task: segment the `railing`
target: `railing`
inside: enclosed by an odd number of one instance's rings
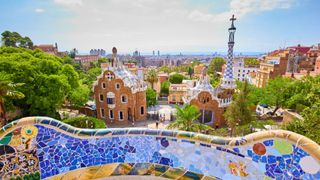
[[[211,179],[215,178],[232,179],[243,177],[250,179],[279,178],[286,179],[317,179],[320,174],[320,146],[304,136],[291,132],[282,130],[264,131],[237,138],[226,138],[182,131],[172,131],[164,129],[129,128],[99,129],[79,129],[47,117],[30,117],[18,120],[8,124],[0,130],[0,179],[20,178],[63,179],[94,179],[122,175],[151,175],[174,179],[184,178],[195,179]]]

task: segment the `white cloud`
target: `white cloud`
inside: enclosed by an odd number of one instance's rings
[[[45,11],[45,9],[40,8],[36,8],[34,11],[37,13],[44,13]]]
[[[219,22],[224,21],[233,14],[234,14],[238,17],[242,17],[247,15],[251,13],[266,11],[270,11],[276,9],[287,9],[291,7],[294,2],[294,0],[231,0],[229,10],[226,11],[218,14],[214,14],[197,10],[195,10],[191,11],[188,17],[193,20],[197,21],[212,22]]]
[[[62,5],[71,7],[76,6],[81,6],[83,4],[82,0],[54,0],[55,3],[60,4]]]
[[[82,50],[88,50],[92,48],[110,48],[117,45],[120,52],[131,52],[136,49],[147,51],[157,50],[166,51],[175,50],[204,51],[213,50],[218,51],[225,50],[227,39],[227,29],[230,24],[229,19],[233,13],[238,17],[243,17],[255,12],[270,11],[274,9],[281,9],[291,7],[293,1],[289,0],[232,0],[226,10],[220,13],[213,13],[206,4],[195,6],[188,4],[188,1],[174,0],[53,0],[56,4],[68,9],[73,15],[67,17],[60,22],[64,23],[61,27],[68,27],[67,33],[57,35],[57,42],[64,42],[59,46],[67,50],[76,47]]]

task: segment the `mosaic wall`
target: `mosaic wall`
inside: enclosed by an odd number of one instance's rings
[[[29,118],[19,120],[0,129],[0,179],[20,178],[25,179],[93,179],[121,175],[151,175],[174,179],[306,179],[320,179],[320,146],[313,142],[299,135],[285,131],[271,131],[267,136],[262,133],[257,133],[238,139],[228,139],[180,131],[141,129],[112,129],[90,130],[78,129],[49,118]],[[294,138],[298,138],[296,143],[291,143]]]

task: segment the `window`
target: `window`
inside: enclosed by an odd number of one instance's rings
[[[106,84],[104,83],[102,83],[102,88],[105,89],[106,88]]]
[[[124,119],[123,114],[123,112],[121,111],[119,111],[119,120],[123,120]]]
[[[145,114],[144,113],[144,107],[142,106],[140,110],[141,110],[141,115]]]
[[[105,117],[105,113],[104,109],[100,108],[102,109],[100,109],[101,117]]]
[[[107,95],[107,104],[115,104],[115,94],[112,92],[108,92]]]
[[[127,103],[127,96],[126,95],[122,95],[121,98],[121,102],[123,103]]]
[[[107,104],[114,104],[114,98],[107,98]]]
[[[107,74],[107,78],[109,81],[113,79],[113,74],[109,72]]]
[[[118,83],[116,83],[116,88],[117,90],[120,89],[120,84]]]
[[[101,103],[104,99],[104,98],[103,94],[100,94],[99,98],[100,96],[100,98]]]
[[[109,117],[110,119],[114,119],[114,117],[113,110],[109,110]]]

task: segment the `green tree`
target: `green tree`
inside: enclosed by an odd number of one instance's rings
[[[159,69],[159,71],[162,71],[166,73],[171,73],[172,71],[170,67],[166,66],[161,66]]]
[[[77,74],[71,66],[63,64],[63,59],[52,55],[47,54],[37,49],[35,50],[31,50],[22,48],[4,47],[0,47],[0,71],[10,75],[11,79],[13,83],[24,83],[24,86],[19,87],[19,89],[26,97],[22,100],[13,100],[14,104],[23,110],[24,116],[37,115],[50,116],[56,118],[60,118],[56,111],[62,104],[73,88],[76,88],[79,81]]]
[[[189,66],[188,69],[188,74],[190,78],[191,79],[194,72],[193,68]]]
[[[203,130],[211,130],[213,129],[209,126],[201,124],[198,122],[197,121],[198,117],[202,114],[198,111],[200,110],[195,106],[189,104],[185,104],[181,109],[180,107],[176,105],[176,120],[168,125],[167,128],[170,129],[177,129],[186,131],[199,132]]]
[[[152,89],[154,89],[154,82],[155,84],[158,80],[158,74],[156,70],[157,69],[152,69],[154,68],[148,70],[146,79],[151,85]]]
[[[292,80],[288,78],[281,77],[277,77],[274,79],[269,80],[268,85],[263,88],[262,90],[263,96],[261,96],[261,100],[260,102],[264,104],[268,104],[270,106],[274,106],[275,108],[273,112],[272,113],[273,116],[277,110],[281,107],[285,107],[286,104],[292,94],[289,92],[290,88],[289,88],[292,82]]]
[[[249,110],[248,96],[250,92],[247,81],[246,80],[242,88],[238,94],[236,94],[236,96],[234,100],[231,104],[227,109],[224,115],[225,119],[226,117],[227,124],[231,130],[230,132],[230,136],[233,136],[236,126],[241,125],[245,125],[251,123],[253,119],[252,113],[250,109]]]
[[[16,83],[16,84],[11,81],[9,76],[4,73],[5,72],[0,72],[0,106],[3,107],[4,107],[4,104],[5,98],[16,99],[20,99],[24,98],[24,94],[18,91],[18,87],[24,85],[21,83]],[[4,115],[2,116],[6,117],[6,112],[4,108]],[[8,122],[4,122],[5,125]],[[5,119],[6,121],[6,118]]]
[[[295,132],[310,138],[311,139],[317,143],[320,144],[320,103],[319,101],[315,104],[311,105],[311,106],[304,109],[302,113],[302,115],[304,119],[302,120],[298,120],[298,119],[291,122],[287,125],[286,124],[285,129]]]
[[[221,72],[222,70],[222,66],[226,63],[224,59],[221,57],[216,57],[214,58],[213,58],[209,65],[208,70],[208,74],[213,74],[217,72]]]
[[[106,125],[104,121],[103,120],[92,117],[74,117],[76,118],[71,118],[61,121],[72,126],[79,128],[84,128],[97,129],[106,128]]]
[[[302,112],[305,108],[310,107],[317,102],[320,102],[320,90],[319,92],[320,86],[320,76],[316,76],[314,77],[310,76],[306,76],[299,80],[292,81],[287,91],[289,95],[287,95],[291,98],[287,101],[286,100],[286,105],[288,108],[296,110],[298,112]]]
[[[250,66],[256,66],[260,64],[260,61],[256,58],[244,58],[244,61],[245,65]]]
[[[153,106],[157,104],[157,95],[156,91],[151,88],[147,88],[146,93],[147,105],[148,107]]]
[[[73,60],[78,53],[78,50],[76,48],[72,48],[74,49],[70,50],[69,55],[68,53],[69,57],[71,57]]]
[[[1,39],[4,46],[8,46],[15,47],[19,46],[20,47],[32,49],[33,47],[33,43],[29,37],[22,37],[19,33],[15,32],[5,31],[0,35],[2,35],[2,39]]]
[[[173,84],[181,84],[184,79],[187,79],[181,74],[174,74],[169,77],[169,82]]]
[[[68,99],[73,106],[76,107],[80,107],[84,105],[88,100],[89,99],[90,89],[86,86],[88,85],[80,85],[80,86],[72,91],[71,92],[68,98]]]
[[[164,81],[161,85],[160,94],[163,95],[168,95],[169,93],[170,82],[168,81]]]

